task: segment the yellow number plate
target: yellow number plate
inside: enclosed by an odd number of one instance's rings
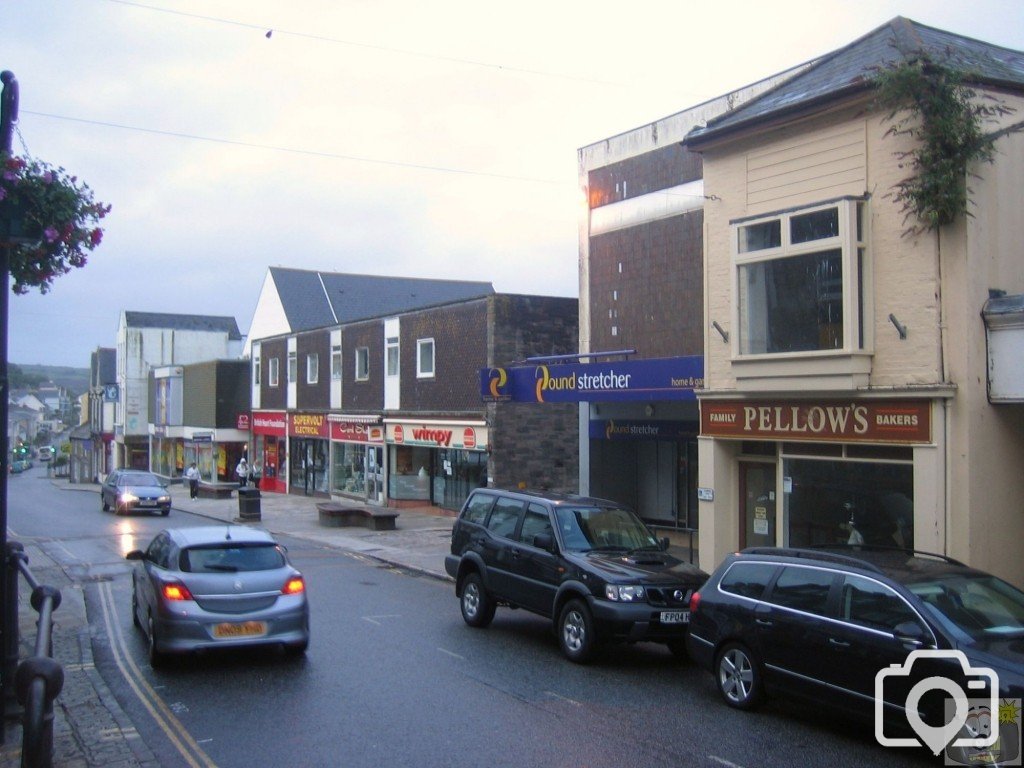
[[[213,631],[213,637],[221,639],[260,636],[265,635],[267,630],[266,623],[261,621],[248,621],[240,623],[223,623],[215,625]]]

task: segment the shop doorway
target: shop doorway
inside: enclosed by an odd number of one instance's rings
[[[739,547],[764,546],[774,546],[776,542],[776,465],[772,463],[743,461],[739,463],[740,502]]]

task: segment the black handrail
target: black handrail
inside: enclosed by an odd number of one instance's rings
[[[53,703],[63,687],[64,675],[63,666],[52,657],[52,614],[61,605],[60,589],[38,583],[28,565],[28,558],[20,542],[8,542],[7,547],[7,594],[16,616],[18,608],[18,572],[32,589],[30,601],[32,607],[39,615],[33,656],[18,662],[14,678],[14,686],[18,704],[23,708],[22,768],[51,768],[53,757]],[[17,621],[14,621],[14,660],[5,659],[5,668],[12,666],[17,657]]]

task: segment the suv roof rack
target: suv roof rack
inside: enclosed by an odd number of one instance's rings
[[[799,558],[813,559],[840,564],[853,565],[857,567],[882,574],[883,572],[879,567],[868,561],[841,554],[809,548],[763,547],[753,547],[742,550],[740,554],[766,555]]]
[[[835,544],[819,544],[809,545],[808,548],[813,549],[819,548],[828,550],[841,549],[848,549],[860,551],[883,552],[901,553],[909,555],[929,557],[944,561],[949,564],[967,567],[963,562],[942,554],[908,548],[879,545],[837,543]]]

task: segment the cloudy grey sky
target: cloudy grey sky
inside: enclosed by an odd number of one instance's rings
[[[20,84],[20,120],[14,150],[67,169],[91,185],[98,200],[112,204],[103,242],[85,268],[58,279],[50,294],[11,297],[8,358],[15,363],[87,366],[93,348],[113,345],[120,310],[232,315],[246,334],[268,265],[344,272],[491,281],[499,292],[577,296],[578,226],[585,208],[576,170],[576,149],[691,106],[846,44],[898,15],[1013,49],[1024,49],[1024,0],[772,0],[652,0],[639,4],[594,0],[518,0],[514,3],[454,0],[68,0],[3,0],[0,69],[13,70]]]

